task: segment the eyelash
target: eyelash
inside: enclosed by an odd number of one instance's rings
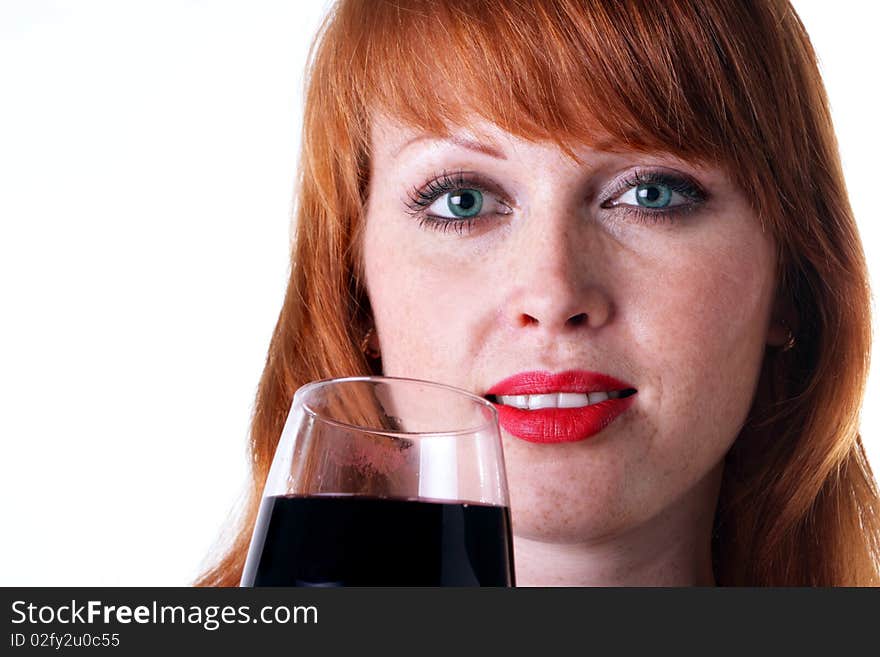
[[[658,171],[643,171],[637,170],[628,178],[622,181],[618,189],[599,205],[604,209],[617,208],[644,224],[672,223],[693,212],[706,200],[706,194],[697,184],[687,177]],[[478,177],[471,177],[461,171],[451,174],[445,171],[421,187],[412,188],[406,205],[409,212],[419,223],[419,227],[446,232],[454,229],[459,235],[470,232],[477,221],[485,218],[479,216],[455,220],[427,215],[427,210],[435,201],[446,193],[464,188],[473,189],[489,195],[495,194]],[[686,198],[690,201],[667,209],[652,210],[624,204],[608,205],[631,189],[643,185],[662,185]]]

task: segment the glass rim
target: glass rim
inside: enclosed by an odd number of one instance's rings
[[[302,386],[295,392],[291,408],[291,412],[298,403],[305,413],[316,420],[335,426],[382,436],[397,436],[450,437],[476,433],[497,426],[498,420],[498,412],[491,402],[466,390],[445,384],[413,378],[378,375],[365,375],[322,379],[310,382]],[[315,389],[338,383],[354,383],[356,382],[372,383],[395,382],[413,383],[441,389],[467,398],[490,411],[489,420],[475,426],[452,431],[416,432],[397,431],[366,427],[329,418],[310,408],[303,398],[309,392]]]

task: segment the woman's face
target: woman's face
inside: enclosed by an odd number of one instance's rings
[[[657,152],[654,156],[583,149],[579,165],[550,143],[528,143],[487,124],[476,123],[451,140],[438,139],[380,117],[373,127],[371,184],[364,235],[366,282],[386,375],[434,380],[485,395],[498,383],[523,371],[555,374],[574,370],[604,373],[638,390],[606,427],[584,439],[583,411],[560,432],[554,418],[563,411],[512,409],[520,421],[502,429],[515,533],[521,537],[567,543],[612,536],[657,516],[683,499],[714,472],[745,422],[758,380],[765,345],[776,330],[770,326],[774,294],[774,243],[763,231],[746,198],[719,169],[701,168]],[[525,400],[504,399],[508,408]]]

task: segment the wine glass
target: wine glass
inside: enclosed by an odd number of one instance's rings
[[[240,586],[514,586],[514,575],[508,490],[496,410],[488,401],[463,390],[436,383],[411,379],[373,376],[322,380],[308,384],[296,391],[265,485]]]

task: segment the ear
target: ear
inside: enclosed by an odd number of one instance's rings
[[[380,358],[381,354],[378,333],[374,321],[370,315],[366,315],[362,320],[363,332],[363,337],[360,343],[360,349],[366,355],[368,359],[373,360]]]
[[[777,293],[767,331],[766,342],[769,346],[780,347],[785,345],[792,335],[797,336],[799,321],[798,323],[797,313],[793,303],[784,295]]]
[[[378,332],[374,328],[369,335],[369,339],[367,344],[368,348],[368,352],[371,357],[376,358],[380,357],[381,352],[379,340],[378,336]]]

